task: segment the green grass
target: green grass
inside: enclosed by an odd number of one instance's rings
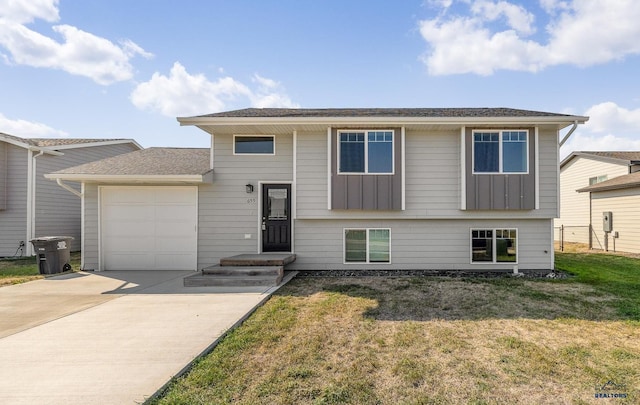
[[[24,257],[26,258],[8,259],[0,259],[0,286],[6,285],[17,284],[39,279],[45,276],[40,275],[38,265],[35,257]],[[71,262],[72,270],[79,270],[80,266],[80,252],[71,253]]]
[[[640,321],[640,260],[622,256],[599,254],[562,253],[564,254],[556,254],[556,268],[569,272],[577,276],[572,282],[590,285],[601,292],[611,294],[617,297],[616,306],[621,317]]]
[[[598,255],[557,254],[559,268],[576,276],[560,280],[509,278],[494,279],[384,278],[337,278],[295,279],[276,293],[243,324],[228,335],[213,352],[199,361],[187,375],[174,381],[162,398],[149,401],[155,404],[388,404],[489,404],[518,403],[522,404],[593,403],[599,388],[612,381],[629,396],[624,399],[616,399],[616,403],[638,403],[640,390],[640,322],[632,308],[639,300],[640,260]]]

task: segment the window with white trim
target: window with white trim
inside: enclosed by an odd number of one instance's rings
[[[599,175],[601,176],[597,176],[589,178],[589,185],[593,185],[607,180],[609,176],[605,175]]]
[[[390,229],[366,229],[344,229],[344,263],[390,263]]]
[[[478,130],[473,132],[473,170],[474,174],[493,174],[528,173],[528,130]]]
[[[471,259],[472,263],[517,263],[517,229],[471,229]]]
[[[338,131],[338,172],[341,174],[393,174],[394,170],[394,149],[393,140],[394,134],[392,130],[355,130],[351,131]]]
[[[275,155],[275,135],[234,135],[233,139],[234,143],[234,155]]]

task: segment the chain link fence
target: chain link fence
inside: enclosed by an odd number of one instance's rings
[[[565,243],[575,243],[587,245],[589,249],[604,249],[604,244],[601,237],[596,234],[591,226],[592,225],[580,226],[569,226],[561,225],[558,227],[554,227],[554,237],[555,247],[557,250],[564,251]]]

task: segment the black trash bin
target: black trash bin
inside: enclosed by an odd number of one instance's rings
[[[37,259],[40,274],[54,274],[71,270],[70,259],[70,243],[75,238],[66,236],[50,236],[35,238],[30,241],[33,245]]]

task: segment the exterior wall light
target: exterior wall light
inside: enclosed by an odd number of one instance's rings
[[[254,189],[254,186],[252,184],[248,183],[245,185],[246,193],[251,194],[249,193],[253,193]]]

